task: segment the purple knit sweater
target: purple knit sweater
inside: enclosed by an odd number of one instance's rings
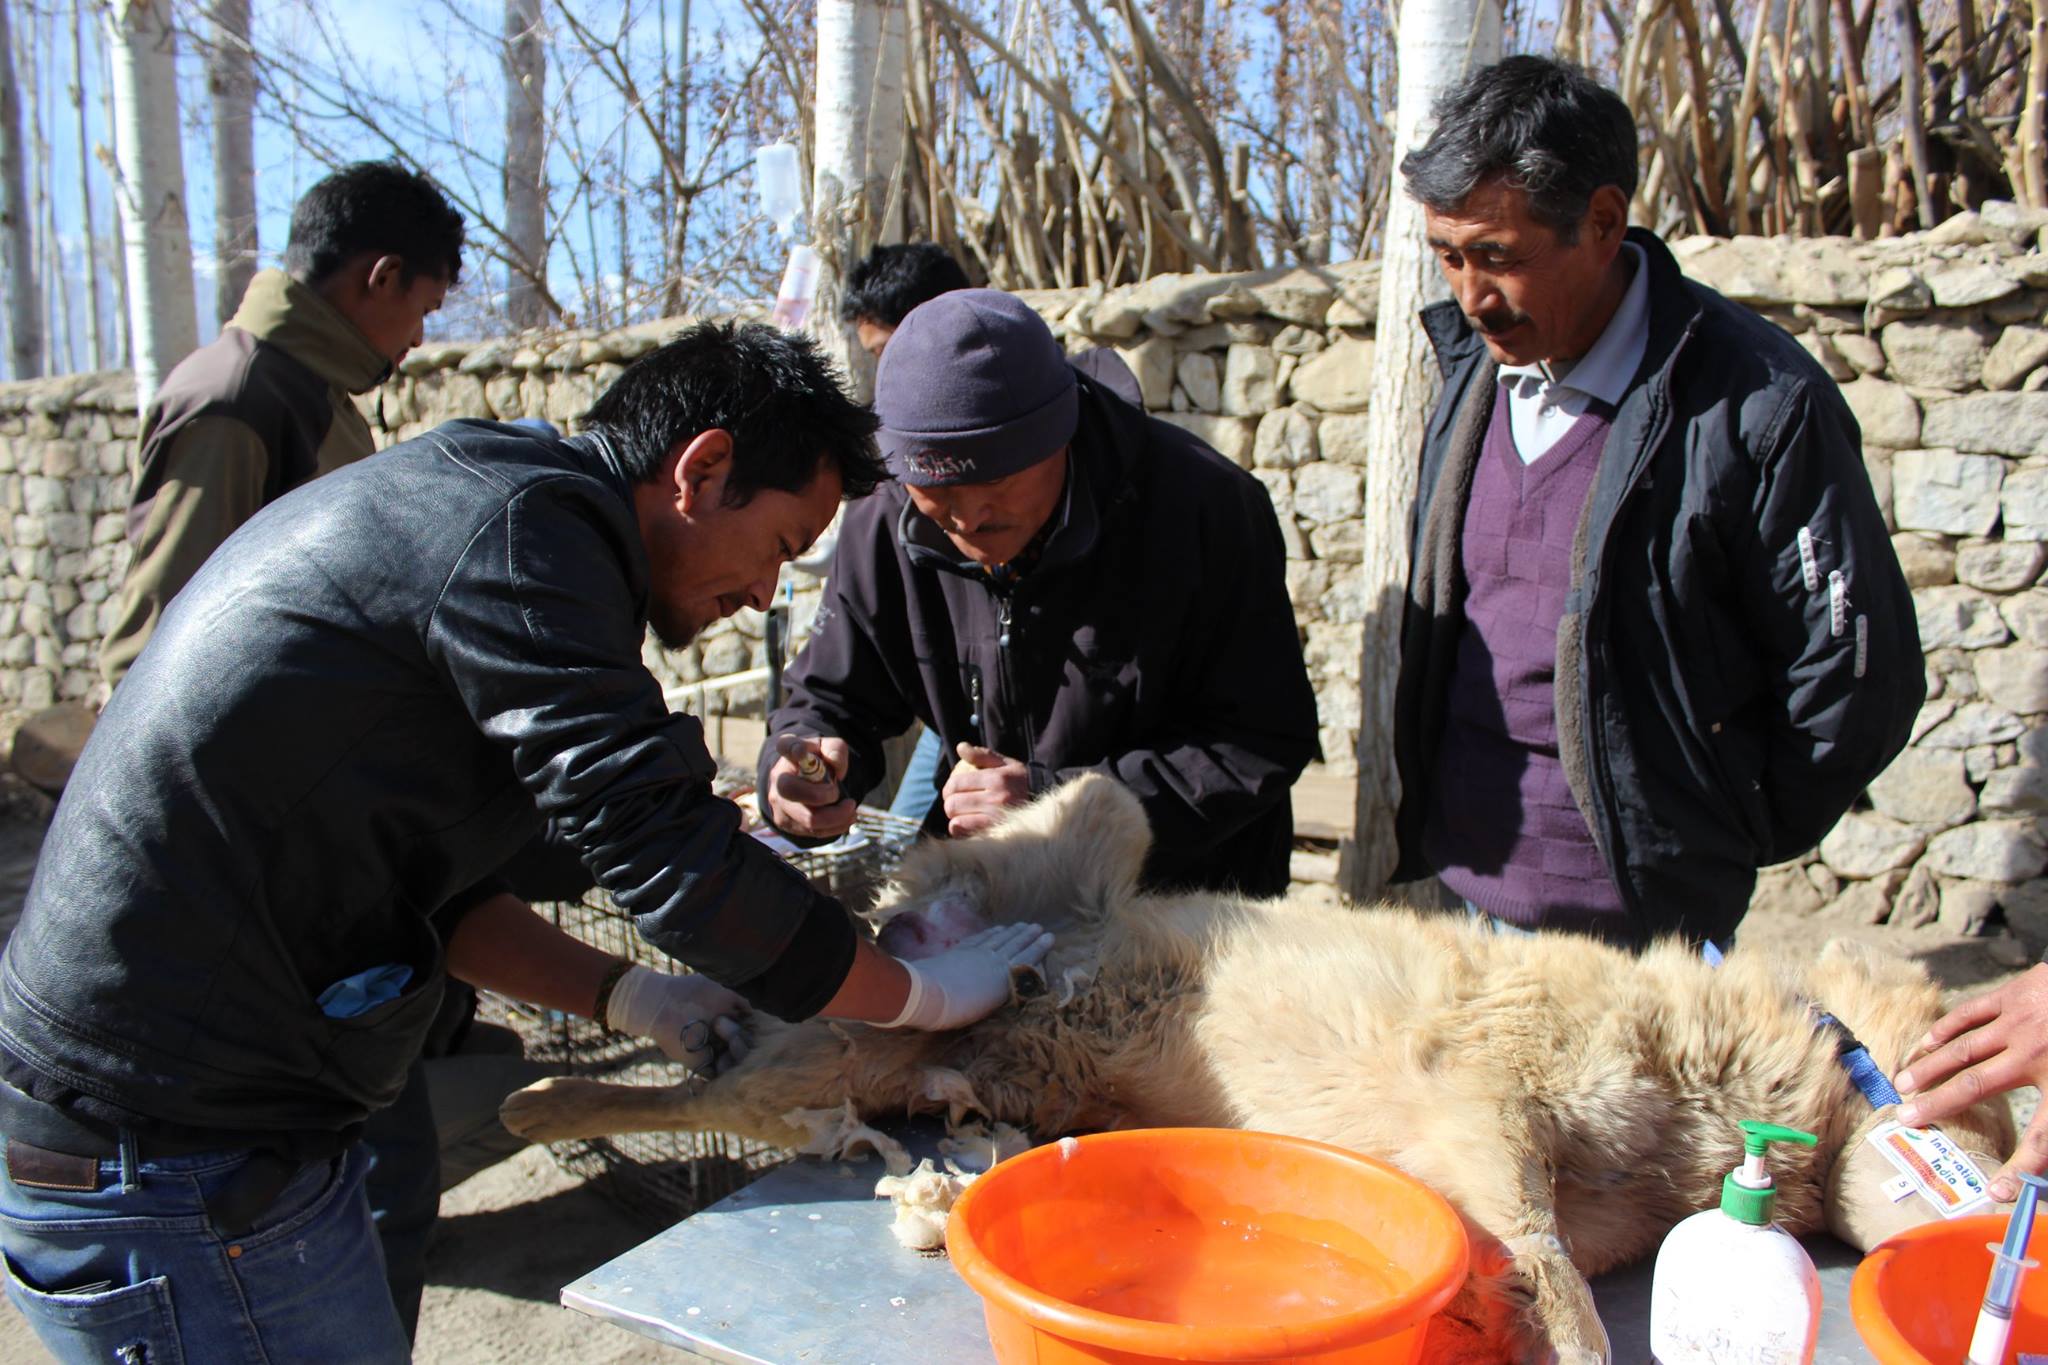
[[[1543,456],[1526,466],[1514,448],[1505,388],[1498,391],[1484,448],[1477,463],[1462,528],[1461,557],[1467,596],[1424,849],[1446,886],[1483,910],[1517,924],[1598,930],[1625,911],[1569,787],[1559,757],[1553,684],[1557,649],[1556,632],[1570,586],[1573,541],[1611,424],[1612,409],[1597,402]]]

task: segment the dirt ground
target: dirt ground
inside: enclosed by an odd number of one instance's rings
[[[429,1262],[429,1276],[415,1358],[424,1365],[643,1365],[680,1365],[697,1358],[563,1309],[556,1298],[558,1288],[638,1244],[658,1230],[608,1198],[598,1184],[567,1174],[541,1149],[531,1148],[447,1192]],[[1769,951],[1790,961],[1816,954],[1830,938],[1848,937],[1887,947],[1923,961],[1953,994],[1973,994],[2015,974],[2012,966],[1997,959],[1984,940],[1957,940],[1933,925],[1914,931],[1851,923],[1829,915],[1768,912],[1753,915],[1741,926],[1742,951]],[[42,832],[39,822],[0,819],[0,938],[11,929],[27,886]],[[11,1305],[0,1308],[0,1361],[28,1364],[49,1359]],[[2034,1095],[2015,1096],[2017,1111],[2031,1114]]]

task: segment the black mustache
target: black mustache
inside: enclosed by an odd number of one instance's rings
[[[1488,333],[1498,334],[1527,321],[1527,316],[1511,310],[1480,316],[1467,315],[1469,320],[1478,330]]]

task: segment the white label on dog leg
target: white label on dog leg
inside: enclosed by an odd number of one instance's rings
[[[1873,1131],[1868,1139],[1903,1176],[1910,1178],[1916,1190],[1946,1219],[1972,1212],[1988,1200],[1988,1181],[1972,1159],[1939,1130],[1906,1127],[1889,1120]]]
[[[1882,1195],[1889,1201],[1895,1203],[1907,1198],[1916,1192],[1916,1183],[1912,1177],[1901,1174],[1884,1183],[1880,1188]]]

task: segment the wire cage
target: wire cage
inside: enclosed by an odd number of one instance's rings
[[[615,1201],[652,1222],[670,1223],[731,1194],[792,1154],[730,1133],[633,1133],[550,1145],[551,1155],[568,1172],[597,1182]],[[530,1059],[560,1067],[564,1073],[626,1084],[665,1086],[684,1080],[686,1073],[645,1039],[606,1034],[593,1021],[490,995],[485,1010],[520,1033]],[[853,831],[835,844],[788,854],[785,858],[818,888],[858,911],[871,905],[887,876],[918,833],[918,824],[883,811],[861,807]],[[630,918],[599,888],[578,901],[535,906],[569,934],[604,951],[659,970],[689,970],[639,938]]]

